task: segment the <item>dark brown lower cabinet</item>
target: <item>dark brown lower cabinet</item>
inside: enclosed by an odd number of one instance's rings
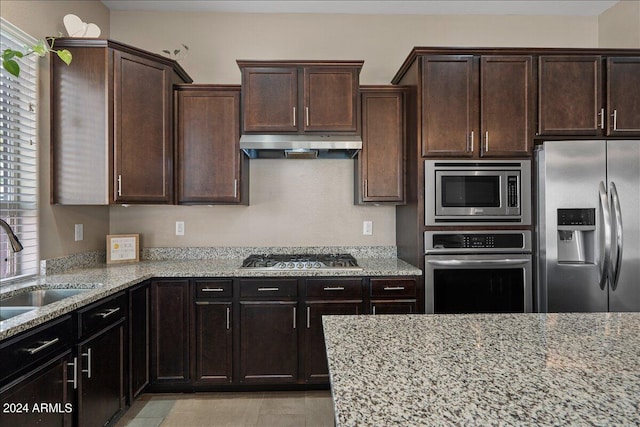
[[[2,410],[0,412],[0,425],[16,427],[49,426],[71,426],[74,412],[76,408],[73,385],[73,358],[71,350],[67,350],[66,352],[43,363],[11,383],[2,388],[0,395],[0,402]]]
[[[240,382],[247,384],[261,384],[296,383],[298,378],[298,343],[297,320],[297,301],[240,301]]]
[[[233,378],[232,361],[233,354],[232,347],[233,340],[232,317],[232,301],[225,302],[211,301],[195,301],[195,335],[194,344],[195,350],[191,360],[195,369],[193,380],[195,384],[230,384]]]
[[[189,349],[190,307],[192,303],[189,280],[159,280],[151,282],[151,344],[151,382],[155,384],[170,383],[184,384],[189,382]]]
[[[371,314],[377,315],[384,314],[411,314],[416,312],[416,301],[414,300],[401,301],[387,300],[382,300],[378,301],[371,301],[370,310]]]
[[[125,359],[125,319],[123,317],[115,324],[85,340],[78,345],[78,373],[79,377],[78,388],[78,425],[84,427],[103,426],[125,409],[125,390],[124,381]]]
[[[306,324],[304,353],[305,361],[305,381],[309,383],[329,383],[329,375],[322,323],[322,315],[356,315],[361,313],[362,301],[348,302],[342,302],[310,301],[306,303]]]
[[[150,357],[149,353],[150,341],[150,287],[148,281],[133,288],[129,292],[129,404],[142,392],[149,382],[149,367]]]

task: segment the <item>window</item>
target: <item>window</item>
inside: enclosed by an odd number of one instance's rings
[[[12,250],[6,233],[0,230],[0,279],[4,280],[34,275],[38,272],[37,207],[37,145],[36,141],[37,81],[37,55],[30,55],[19,60],[21,71],[18,79],[0,67],[0,217],[8,223],[20,240],[24,249],[16,254]],[[0,23],[0,51],[10,48],[25,51],[24,46],[36,43],[34,39],[1,18]]]

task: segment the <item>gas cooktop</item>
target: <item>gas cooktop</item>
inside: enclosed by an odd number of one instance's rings
[[[266,254],[262,255],[256,254],[252,254],[244,260],[241,269],[254,270],[279,271],[290,270],[363,270],[359,267],[355,258],[349,254]]]

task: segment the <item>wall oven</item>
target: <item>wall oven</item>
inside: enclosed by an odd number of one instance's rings
[[[484,224],[531,225],[531,169],[530,160],[425,160],[425,222],[426,226],[441,225],[480,225]]]
[[[531,232],[527,230],[520,231],[501,230],[497,231],[425,231],[425,313],[487,313],[532,312],[532,259]]]

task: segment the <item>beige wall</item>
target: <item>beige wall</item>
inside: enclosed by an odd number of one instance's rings
[[[190,47],[189,53],[180,62],[197,83],[240,83],[240,73],[235,59],[352,59],[365,61],[361,77],[362,84],[388,84],[410,51],[415,46],[517,46],[540,47],[596,47],[598,42],[597,17],[560,17],[429,16],[356,16],[352,15],[246,14],[111,12],[111,34],[114,39],[159,53],[164,49],[179,48],[182,42]],[[362,207],[353,205],[353,162],[335,160],[297,161],[251,160],[251,205],[247,207],[219,206],[209,207],[111,207],[111,233],[142,233],[145,246],[272,245],[395,245],[395,207]],[[373,236],[362,236],[362,220],[373,220]],[[174,232],[176,219],[185,221],[186,235],[178,238]]]
[[[599,47],[607,48],[611,47],[622,48],[640,48],[640,0],[624,0],[618,2],[612,7],[600,15],[598,20],[599,30]]]
[[[40,259],[47,259],[94,250],[104,250],[109,223],[108,218],[109,212],[107,207],[73,207],[53,206],[49,204],[50,143],[49,108],[49,58],[41,58],[39,67],[38,146],[39,152],[39,223]],[[50,36],[66,35],[62,19],[68,13],[76,14],[86,22],[93,22],[102,29],[102,35],[109,37],[110,18],[108,9],[100,1],[11,1],[3,0],[0,9],[1,16],[35,38]],[[77,222],[84,225],[84,241],[74,242],[74,226]]]

